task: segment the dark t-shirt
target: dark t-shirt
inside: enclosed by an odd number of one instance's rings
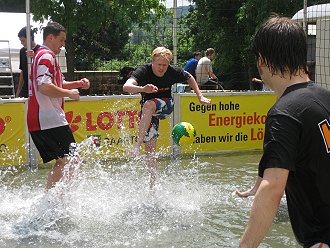
[[[175,66],[169,65],[169,66],[163,77],[159,77],[154,74],[152,70],[152,64],[147,64],[141,66],[133,72],[131,77],[135,79],[140,87],[148,84],[152,84],[158,87],[158,92],[149,94],[145,93],[141,93],[142,97],[142,102],[155,98],[171,98],[171,86],[176,83],[184,82],[190,78],[189,74],[183,70]]]
[[[26,53],[27,49],[23,47],[20,50],[20,63],[19,68],[22,72],[23,74],[23,78],[24,82],[19,96],[22,97],[28,97],[28,72],[27,57]],[[40,46],[40,45],[36,45],[33,49],[34,53]]]
[[[259,165],[259,176],[263,176],[264,170],[268,168],[283,168],[289,170],[289,174],[285,191],[292,228],[297,239],[301,244],[308,247],[318,242],[330,243],[330,125],[330,91],[310,82],[289,86],[268,113],[266,121],[266,127],[264,143],[264,152]]]

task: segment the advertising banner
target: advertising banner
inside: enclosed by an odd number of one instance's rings
[[[175,98],[176,102],[173,116],[160,121],[159,131],[160,135],[157,142],[157,151],[161,155],[171,155],[171,126],[175,126],[174,120],[190,122],[196,130],[197,133],[194,144],[181,146],[181,153],[214,153],[222,151],[228,151],[261,149],[264,136],[264,128],[267,112],[275,101],[275,94],[266,94],[260,93],[243,93],[237,94],[219,93],[206,96],[212,99],[212,104],[208,106],[201,105],[194,94],[178,94]],[[138,127],[141,109],[139,96],[123,95],[122,96],[92,97],[84,97],[79,101],[66,100],[65,105],[66,117],[77,142],[86,144],[92,147],[99,147],[97,156],[103,158],[122,158],[134,156],[131,152],[137,141]],[[25,112],[24,102],[10,102],[0,104],[0,166],[23,165],[27,164],[26,155],[26,147],[30,144],[25,140],[26,134]],[[142,154],[144,150],[142,146],[141,150]]]
[[[180,99],[180,121],[190,122],[194,126],[197,133],[194,144],[190,146],[181,146],[181,152],[187,153],[196,151],[206,153],[210,152],[242,150],[262,149],[264,134],[264,127],[267,113],[270,108],[275,102],[275,94],[235,94],[229,95],[210,96],[206,96],[212,99],[211,105],[205,106],[201,105],[195,96],[182,95]]]
[[[138,96],[134,98],[122,96],[118,97],[110,97],[102,99],[85,98],[80,101],[67,101],[65,104],[66,117],[77,142],[82,142],[91,136],[95,145],[101,147],[102,152],[102,156],[111,157],[123,157],[132,156],[131,152],[133,147],[137,143],[138,126],[140,117],[139,116],[141,109]],[[170,141],[169,137],[170,127],[170,117],[164,120],[161,120],[159,129],[160,135],[157,144],[158,151],[160,151],[164,154],[170,154]],[[142,154],[144,149],[142,146],[141,152]]]
[[[22,165],[26,164],[25,145],[25,123],[24,102],[15,103],[4,103],[0,104],[0,166],[17,165]]]

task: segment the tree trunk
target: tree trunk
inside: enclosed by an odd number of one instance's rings
[[[75,57],[75,53],[74,49],[72,33],[71,35],[69,31],[67,34],[66,47],[66,54],[67,68],[67,72],[66,79],[69,81],[75,80],[74,76],[74,72],[75,64],[74,65]]]

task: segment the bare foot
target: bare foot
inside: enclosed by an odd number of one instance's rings
[[[134,156],[135,157],[140,155],[140,146],[135,146],[132,151],[132,156]]]

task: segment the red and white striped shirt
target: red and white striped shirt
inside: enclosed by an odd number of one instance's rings
[[[27,119],[28,128],[29,132],[49,129],[61,126],[68,125],[68,123],[65,117],[64,106],[64,99],[60,98],[50,97],[41,93],[39,88],[43,84],[53,84],[59,87],[63,87],[64,76],[62,74],[54,53],[46,46],[41,46],[35,53],[31,66],[29,82],[29,97]]]

